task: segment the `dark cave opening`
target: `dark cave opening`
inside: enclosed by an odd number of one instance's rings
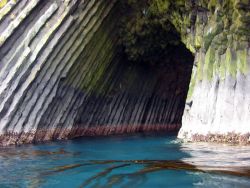
[[[153,64],[142,62],[135,62],[130,60],[120,44],[117,56],[110,65],[108,79],[106,73],[95,88],[106,88],[100,92],[94,92],[83,102],[76,124],[80,127],[84,127],[87,125],[94,130],[85,134],[101,135],[120,134],[138,132],[178,131],[180,127],[191,76],[194,58],[192,53],[188,50],[182,42],[178,41],[179,44],[171,47],[167,53],[163,56],[161,62]]]
[[[160,12],[158,8],[154,7],[154,1],[149,1],[145,0],[140,4],[129,1],[123,1],[122,6],[123,7],[122,11],[125,16],[124,16],[119,25],[119,40],[122,56],[124,56],[128,65],[138,67],[145,70],[148,74],[153,73],[155,77],[155,80],[151,94],[145,106],[141,121],[141,125],[149,124],[149,119],[153,117],[152,124],[181,124],[181,120],[183,113],[192,72],[192,68],[194,60],[194,56],[186,47],[181,40],[181,36],[169,19],[168,14]],[[164,119],[158,110],[152,112],[152,109],[155,104],[155,98],[157,97],[164,100],[164,107],[162,111],[167,114]]]
[[[71,133],[74,138],[81,127],[87,127],[85,131],[84,135],[102,135],[119,134],[141,132],[178,131],[180,127],[191,76],[194,58],[192,54],[181,41],[180,35],[169,21],[159,16],[153,17],[148,20],[144,20],[139,25],[135,22],[141,22],[141,19],[136,20],[128,15],[135,15],[121,5],[118,9],[119,14],[124,13],[123,19],[119,20],[113,31],[118,37],[118,43],[116,55],[112,60],[106,72],[95,85],[91,92],[83,102],[79,110],[75,123],[75,129],[78,131]],[[138,27],[136,30],[134,26]]]
[[[147,132],[178,131],[181,126],[181,122],[184,109],[192,71],[193,60],[193,56],[183,44],[174,49],[170,59],[173,63],[160,64],[156,65],[142,64],[137,64],[127,61],[126,56],[123,56],[123,61],[114,61],[111,66],[113,70],[107,83],[101,82],[100,84],[107,89],[102,94],[92,93],[84,102],[80,111],[77,124],[79,128],[87,126],[93,129],[84,135],[99,135],[124,134],[138,132]]]

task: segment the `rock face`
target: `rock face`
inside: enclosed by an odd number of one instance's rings
[[[192,58],[181,57],[179,51],[174,52],[173,61],[176,66],[151,67],[129,64],[122,55],[118,43],[118,25],[121,18],[119,1],[113,0],[93,0],[89,1],[79,0],[0,0],[0,136],[0,145],[27,143],[46,140],[71,138],[79,136],[104,135],[142,131],[166,131],[179,129],[187,92],[191,69],[190,62]],[[172,23],[180,33],[182,41],[191,52],[196,55],[181,128],[178,137],[193,141],[207,141],[241,143],[250,143],[250,74],[249,70],[250,62],[250,0],[159,0],[158,4],[168,15]]]
[[[192,67],[185,61],[191,62],[186,59],[175,59],[177,66],[173,67],[162,67],[154,68],[138,65],[130,65],[120,53],[118,45],[117,24],[122,15],[119,14],[119,3],[114,0],[93,0],[89,1],[79,0],[13,0],[5,1],[0,2],[0,103],[0,145],[18,144],[57,139],[64,139],[80,136],[103,135],[141,131],[167,131],[179,129]]]
[[[195,53],[195,61],[192,73],[192,77],[189,89],[187,103],[182,121],[182,127],[179,133],[178,137],[193,141],[208,141],[219,142],[242,143],[250,143],[250,74],[249,70],[250,62],[250,0],[224,0],[216,1],[217,0],[204,1],[200,0],[184,4],[184,8],[192,10],[187,14],[181,14],[184,18],[190,26],[187,31],[179,29],[183,36],[183,40],[189,49]],[[173,15],[177,21],[179,15]],[[176,26],[181,25],[176,22]]]

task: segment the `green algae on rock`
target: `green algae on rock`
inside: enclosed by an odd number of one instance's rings
[[[250,117],[249,110],[250,98],[249,94],[250,88],[250,76],[249,69],[250,61],[249,56],[250,52],[249,48],[250,32],[250,2],[247,0],[212,0],[206,5],[204,0],[196,1],[192,4],[193,8],[196,12],[196,23],[191,26],[191,32],[187,34],[182,34],[184,43],[188,46],[192,46],[195,50],[194,52],[197,60],[197,67],[194,65],[187,102],[192,101],[192,107],[187,106],[185,110],[182,122],[182,127],[178,137],[189,140],[200,141],[213,141],[220,142],[220,139],[208,139],[209,135],[214,135],[213,137],[219,138],[223,137],[224,140],[234,140],[234,137],[239,138],[234,141],[240,143],[244,136],[244,143],[250,142],[246,135],[249,135],[250,131],[249,123]],[[195,40],[186,42],[188,38],[196,38],[197,33],[202,39],[198,49]]]

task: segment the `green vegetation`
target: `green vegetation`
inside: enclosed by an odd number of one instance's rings
[[[129,59],[134,62],[140,62],[152,64],[166,63],[172,56],[172,50],[180,47],[183,43],[196,57],[198,63],[191,80],[189,96],[191,97],[195,84],[203,80],[211,81],[215,75],[219,76],[221,80],[225,79],[227,75],[231,75],[234,79],[238,73],[247,74],[249,70],[247,61],[250,36],[249,22],[250,24],[249,0],[199,0],[195,1],[191,0],[125,0],[123,4],[126,16],[121,27],[121,43]]]
[[[170,5],[170,1],[166,0],[146,0],[140,1],[132,0],[128,0],[123,2],[123,4],[125,12],[124,13],[128,15],[124,18],[120,27],[120,35],[121,41],[120,41],[129,60],[138,63],[148,63],[154,65],[159,63],[166,62],[166,57],[171,56],[173,49],[181,45],[181,39],[179,34],[176,30],[173,24],[169,21],[170,17],[168,16],[167,11]]]

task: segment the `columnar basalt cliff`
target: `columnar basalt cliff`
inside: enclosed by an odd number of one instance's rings
[[[179,8],[180,12],[176,12],[172,13],[172,17],[176,26],[182,34],[183,41],[186,45],[195,55],[195,59],[189,91],[182,123],[182,127],[179,133],[179,137],[187,140],[196,141],[228,142],[231,143],[250,143],[250,74],[249,70],[250,60],[250,0],[215,0],[205,1],[199,0],[197,1],[192,1],[182,4],[183,0],[176,4]],[[181,11],[183,8],[188,11]]]
[[[126,15],[121,9],[120,0],[45,0],[0,0],[0,145],[18,144],[57,139],[64,139],[84,136],[118,134],[145,131],[164,131],[179,130],[182,121],[182,127],[177,137],[192,141],[207,141],[241,143],[250,143],[250,74],[249,70],[250,60],[250,0],[154,0],[155,6],[171,23],[180,34],[180,39],[186,47],[176,49],[171,51],[171,57],[166,57],[166,61],[174,63],[155,66],[143,64],[135,64],[128,62],[119,43],[119,28],[120,20]],[[194,65],[192,57],[187,51],[188,48],[195,56]],[[141,14],[147,15],[147,11],[143,10]]]
[[[118,0],[92,0],[88,1],[80,0],[12,0],[6,1],[2,0],[0,4],[0,119],[0,145],[18,144],[57,139],[73,138],[79,136],[104,135],[144,131],[170,131],[179,129],[192,68],[186,61],[192,63],[192,59],[174,58],[176,66],[154,67],[130,64],[124,58],[118,45],[117,25],[121,17]],[[175,57],[179,56],[180,52],[176,50]]]

